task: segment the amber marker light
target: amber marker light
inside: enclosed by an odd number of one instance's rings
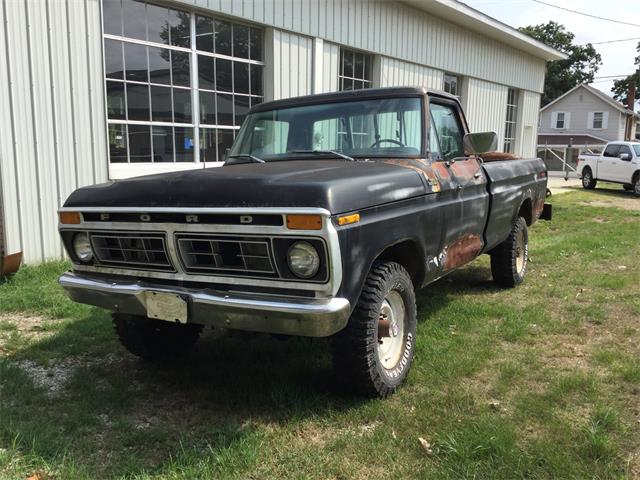
[[[290,214],[286,216],[287,224],[287,228],[294,230],[322,230],[322,215],[306,214]]]
[[[341,226],[347,225],[359,222],[360,220],[360,215],[359,213],[355,213],[353,214],[347,215],[339,217],[338,218],[338,224]]]
[[[80,224],[81,222],[81,216],[79,212],[59,212],[59,219],[61,224]]]

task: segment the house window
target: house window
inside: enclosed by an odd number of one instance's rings
[[[519,94],[517,89],[509,88],[508,91],[507,106],[506,115],[505,134],[503,151],[506,152],[513,153],[515,149],[515,145],[517,126],[517,107]]]
[[[593,117],[593,129],[602,129],[603,127],[603,123],[604,113],[602,112],[594,112]]]
[[[235,135],[250,107],[261,102],[263,97],[263,43],[261,30],[246,25],[136,0],[103,0],[105,77],[107,100],[109,155],[110,163],[210,162],[221,161],[226,148],[230,147]]]
[[[370,88],[372,83],[371,75],[372,65],[372,56],[367,54],[347,49],[341,48],[340,55],[341,53],[340,69],[338,78],[340,90],[353,90],[366,88]]]
[[[460,96],[460,86],[459,77],[453,74],[445,73],[444,76],[444,87],[443,89],[445,92],[458,97]]]
[[[556,122],[556,129],[564,129],[565,127],[565,113],[563,112],[559,112],[557,113]]]

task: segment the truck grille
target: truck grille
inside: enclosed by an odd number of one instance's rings
[[[265,238],[216,236],[208,235],[177,235],[177,244],[180,258],[187,273],[224,274],[273,277],[277,275],[271,255],[271,244],[269,239]]]
[[[174,271],[167,254],[164,234],[154,234],[124,233],[120,232],[114,234],[100,233],[91,234],[91,240],[97,261],[100,265],[137,269],[144,269],[168,271]]]

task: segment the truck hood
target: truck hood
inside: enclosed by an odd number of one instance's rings
[[[426,189],[420,175],[414,170],[384,163],[380,161],[362,162],[346,162],[338,160],[297,160],[291,161],[268,162],[263,164],[249,163],[132,178],[81,188],[72,193],[63,206],[76,208],[89,207],[250,207],[317,207],[324,208],[335,214],[361,209],[426,194]]]

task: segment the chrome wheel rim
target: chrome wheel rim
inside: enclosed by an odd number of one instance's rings
[[[527,254],[525,241],[524,230],[520,230],[517,234],[516,239],[516,246],[515,250],[516,260],[516,269],[518,274],[521,274],[524,269]]]
[[[377,352],[378,358],[383,367],[388,370],[392,369],[397,365],[401,358],[403,350],[406,314],[404,302],[401,295],[398,291],[392,290],[386,297],[382,303],[379,316],[378,333]]]
[[[640,195],[640,180],[637,180],[635,184],[635,194]]]
[[[583,186],[587,186],[590,184],[591,180],[591,174],[589,173],[585,173],[583,176]]]

